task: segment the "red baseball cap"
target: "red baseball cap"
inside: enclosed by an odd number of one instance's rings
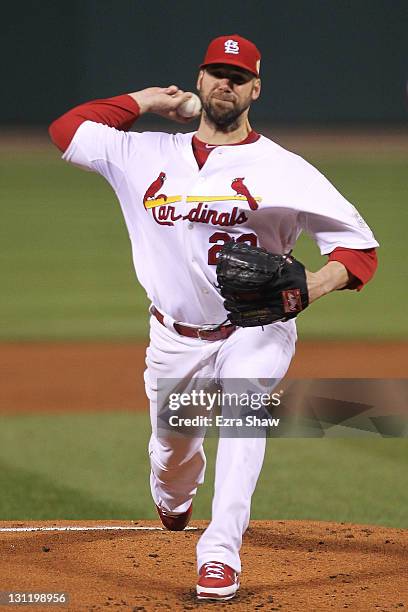
[[[236,34],[217,37],[210,42],[203,62],[200,66],[201,69],[210,64],[230,64],[247,70],[258,77],[259,73],[261,55],[254,43]]]

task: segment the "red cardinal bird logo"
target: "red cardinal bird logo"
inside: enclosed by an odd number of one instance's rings
[[[144,206],[146,210],[146,201],[153,200],[163,199],[165,201],[167,200],[167,196],[164,194],[158,194],[156,197],[156,194],[162,187],[166,179],[166,175],[164,172],[160,172],[159,176],[156,178],[148,188],[143,198]]]
[[[236,178],[232,181],[231,186],[234,191],[239,195],[241,195],[246,198],[251,210],[258,210],[258,204],[254,197],[252,196],[247,187],[243,183],[245,177],[240,178]]]

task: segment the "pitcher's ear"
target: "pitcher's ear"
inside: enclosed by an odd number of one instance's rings
[[[252,100],[256,101],[259,97],[261,92],[261,79],[257,78],[255,81],[254,86],[252,93]]]
[[[198,74],[196,86],[196,88],[199,92],[201,88],[201,83],[203,78],[204,72],[201,68]]]

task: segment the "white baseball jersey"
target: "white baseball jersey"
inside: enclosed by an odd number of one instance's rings
[[[120,202],[131,241],[134,264],[137,276],[152,303],[161,311],[177,321],[195,325],[216,324],[226,319],[223,300],[215,286],[217,254],[224,243],[232,239],[263,247],[274,253],[289,253],[304,230],[315,239],[323,256],[338,247],[362,249],[379,246],[370,229],[356,210],[319,171],[303,159],[262,136],[256,142],[237,146],[219,146],[212,151],[203,167],[199,169],[192,150],[192,133],[176,135],[156,132],[125,132],[91,121],[85,121],[78,129],[62,159],[103,175],[113,188]]]

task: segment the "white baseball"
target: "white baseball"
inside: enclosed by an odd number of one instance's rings
[[[194,117],[199,115],[201,111],[201,103],[200,99],[197,95],[193,93],[191,98],[182,103],[177,109],[178,114],[185,118]]]

